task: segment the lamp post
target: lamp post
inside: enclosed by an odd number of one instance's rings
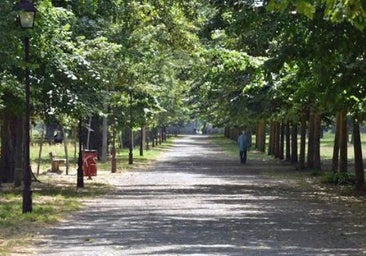
[[[25,72],[25,110],[24,133],[24,176],[23,181],[24,185],[23,192],[23,213],[32,212],[32,201],[31,180],[31,176],[30,151],[30,73],[28,65],[30,61],[29,54],[29,37],[26,35],[24,39],[24,45],[25,57],[24,59],[26,63]],[[21,28],[26,29],[32,29],[34,25],[34,21],[37,10],[33,4],[27,0],[22,0],[15,6],[15,10],[18,11],[18,14]]]
[[[134,138],[133,132],[132,119],[133,118],[132,111],[132,89],[130,86],[129,91],[129,106],[130,124],[130,137],[129,154],[129,164],[133,164],[133,156]]]
[[[83,169],[82,149],[82,121],[80,118],[78,127],[79,147],[78,163],[77,176],[77,188],[83,188],[84,186]]]

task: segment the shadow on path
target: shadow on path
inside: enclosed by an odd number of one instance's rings
[[[276,169],[276,163],[250,160],[248,165],[239,165],[238,159],[229,157],[223,154],[218,147],[212,145],[207,136],[187,136],[176,139],[176,143],[149,171],[136,171],[113,176],[112,183],[117,187],[114,191],[103,198],[87,202],[87,209],[76,213],[67,220],[42,234],[42,241],[37,241],[37,255],[267,255],[363,255],[364,250],[358,242],[362,240],[361,231],[364,227],[351,226],[348,222],[348,213],[335,206],[305,199],[300,191],[282,181],[271,180],[260,173],[259,169],[266,165]]]

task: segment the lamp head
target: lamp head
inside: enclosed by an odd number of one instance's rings
[[[20,23],[20,26],[25,29],[28,29],[33,28],[34,24],[35,17],[37,10],[34,5],[34,4],[30,2],[27,0],[19,0],[21,1],[17,4],[16,4],[14,9],[18,12],[19,19]]]

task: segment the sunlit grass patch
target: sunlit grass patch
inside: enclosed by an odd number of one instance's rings
[[[76,188],[77,177],[76,173],[77,167],[77,163],[74,152],[69,154],[70,162],[69,175],[51,173],[47,171],[51,166],[49,152],[54,152],[60,159],[65,157],[63,145],[52,145],[44,144],[43,147],[40,162],[40,175],[36,178],[41,182],[32,182],[32,213],[22,214],[22,187],[15,188],[12,184],[2,184],[0,192],[0,255],[7,255],[13,248],[17,248],[27,243],[27,239],[34,237],[41,228],[52,225],[65,218],[72,212],[82,209],[84,199],[91,199],[105,194],[114,188],[107,182],[109,173],[111,172],[111,163],[110,159],[105,163],[97,162],[97,176],[91,180],[87,180],[84,176],[84,188]],[[137,146],[134,151],[134,161],[133,165],[128,164],[128,155],[129,151],[126,149],[119,151],[117,157],[117,172],[121,172],[138,168],[144,168],[150,165],[154,160],[158,159],[161,153],[170,149],[174,142],[174,138],[170,137],[167,141],[150,148],[150,150],[144,150],[143,156],[140,156],[139,148]],[[32,157],[32,169],[36,175],[36,164],[38,161],[39,145],[35,145],[31,147]],[[71,143],[68,148],[73,151]]]
[[[70,212],[78,210],[83,206],[81,200],[84,198],[92,198],[106,193],[112,189],[110,185],[98,183],[91,183],[83,189],[77,189],[75,185],[63,181],[61,186],[56,179],[52,181],[48,180],[47,183],[33,183],[32,204],[32,213],[22,214],[22,193],[21,189],[7,186],[0,195],[0,249],[0,253],[6,254],[13,247],[26,242],[26,237],[31,237],[41,228],[55,223],[66,217]]]
[[[144,168],[146,166],[150,165],[152,161],[154,161],[159,158],[160,154],[165,151],[170,149],[174,143],[174,137],[170,137],[164,142],[153,147],[150,142],[149,149],[148,151],[144,147],[143,154],[141,157],[139,147],[135,147],[133,151],[133,165],[129,164],[129,149],[118,150],[116,158],[117,160],[117,172],[123,172],[129,170]],[[98,169],[102,170],[111,171],[111,158],[105,163],[98,163]]]
[[[239,157],[239,151],[237,143],[235,140],[231,140],[227,138],[222,135],[212,135],[211,137],[210,135],[210,140],[216,145],[220,147],[224,152],[225,153],[231,156]],[[272,159],[272,157],[268,155],[258,151],[254,150],[254,144],[248,151],[248,159],[255,159],[265,161],[271,159]]]

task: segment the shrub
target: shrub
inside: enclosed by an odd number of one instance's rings
[[[355,176],[347,172],[326,172],[323,177],[322,181],[323,183],[339,185],[350,185],[355,184]]]

